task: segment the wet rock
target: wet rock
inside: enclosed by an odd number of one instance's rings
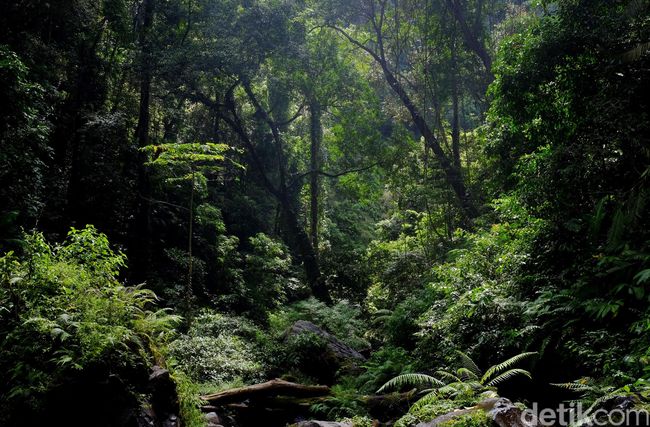
[[[217,413],[215,412],[210,412],[204,415],[207,423],[207,427],[217,427],[221,426],[221,419]]]
[[[508,399],[504,398],[500,398],[494,405],[492,409],[488,413],[495,423],[500,427],[536,427],[540,424],[533,418],[532,414],[524,411],[520,408],[516,406]]]
[[[179,414],[179,407],[178,396],[176,386],[170,375],[169,371],[158,366],[154,366],[149,377],[149,387],[151,391],[151,405],[154,413],[157,419],[162,420],[162,424],[171,426],[174,422],[178,423],[176,414]]]

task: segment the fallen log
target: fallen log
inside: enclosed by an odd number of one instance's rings
[[[230,403],[239,402],[249,399],[274,397],[279,396],[304,397],[325,396],[330,394],[330,389],[328,386],[316,385],[306,385],[294,383],[279,379],[274,379],[268,382],[237,388],[231,389],[208,395],[202,397],[203,400],[214,406],[222,406]]]

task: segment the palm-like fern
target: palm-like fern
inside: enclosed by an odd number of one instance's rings
[[[454,371],[437,370],[434,375],[416,374],[406,374],[398,376],[390,380],[379,389],[378,393],[401,388],[405,386],[422,387],[431,387],[423,392],[428,393],[414,405],[421,405],[421,401],[425,403],[441,396],[446,396],[451,398],[468,393],[477,394],[488,390],[516,376],[522,376],[531,377],[530,373],[522,368],[513,368],[519,362],[538,353],[528,352],[519,354],[489,368],[484,373],[467,354],[457,351],[461,367]]]

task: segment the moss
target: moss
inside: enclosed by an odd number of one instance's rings
[[[439,425],[441,427],[488,427],[492,426],[492,421],[486,412],[481,410],[477,410],[451,419],[444,422]]]
[[[408,427],[423,422],[428,422],[443,415],[452,413],[459,408],[459,402],[452,400],[440,400],[424,405],[415,405],[410,409],[409,413],[401,418],[396,422],[395,427]],[[492,421],[485,411],[477,409],[464,414],[455,416],[451,415],[449,419],[440,423],[439,427],[491,427]]]
[[[425,405],[414,405],[406,415],[401,418],[396,422],[395,427],[405,427],[416,424],[420,422],[428,422],[439,416],[453,411],[458,408],[458,403],[450,400],[441,400]]]
[[[367,417],[355,416],[356,417],[342,419],[341,422],[346,423],[351,423],[352,427],[372,427],[373,423],[372,419],[371,419]]]
[[[195,383],[186,375],[179,371],[175,371],[172,376],[177,385],[177,389],[180,408],[180,418],[184,427],[205,427],[206,420],[200,408],[201,402],[199,395],[199,386]]]

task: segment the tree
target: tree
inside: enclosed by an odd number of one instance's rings
[[[189,308],[191,297],[193,293],[192,285],[193,269],[193,234],[196,185],[206,186],[208,174],[213,174],[220,169],[220,165],[225,159],[224,152],[229,148],[226,144],[209,143],[169,143],[146,146],[141,150],[149,154],[148,165],[163,168],[166,174],[173,174],[165,181],[170,184],[176,184],[180,182],[189,182],[190,192],[187,210],[189,214],[187,243],[188,253],[188,267],[186,291],[186,301]]]

